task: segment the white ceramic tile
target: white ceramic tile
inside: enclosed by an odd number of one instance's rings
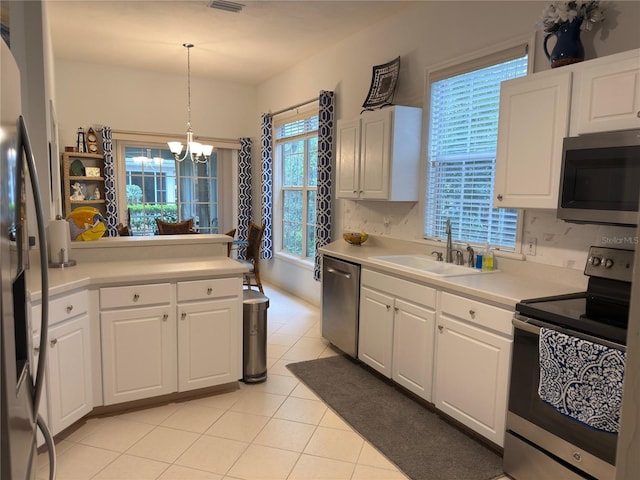
[[[300,382],[299,382],[294,389],[290,394],[291,397],[302,398],[313,400],[321,400],[312,390],[310,390],[307,386]]]
[[[109,417],[100,422],[92,432],[80,439],[78,443],[104,449],[120,452],[124,452],[154,428],[153,425],[137,422],[122,420],[116,417]]]
[[[319,423],[327,408],[325,404],[321,401],[290,397],[289,396],[275,414],[274,417],[282,419],[306,423],[316,425]]]
[[[278,409],[287,397],[282,395],[277,395],[264,392],[255,391],[248,392],[230,408],[232,411],[236,411],[266,416],[272,416]]]
[[[156,480],[169,466],[170,464],[124,454],[121,456],[98,473],[92,480]]]
[[[57,456],[56,469],[56,480],[86,480],[90,479],[118,457],[119,453],[89,446],[76,444],[63,453]],[[45,476],[40,476],[44,471],[39,469],[38,474],[38,478],[48,479],[45,472]]]
[[[372,467],[390,470],[397,470],[397,467],[392,463],[381,453],[367,442],[365,441],[362,449],[357,461],[358,464],[370,466]]]
[[[298,461],[287,480],[350,480],[355,467],[353,463],[335,460],[303,454]]]
[[[239,389],[232,392],[215,394],[197,398],[190,401],[189,404],[197,405],[224,410],[228,410],[230,408],[243,396],[243,392]]]
[[[354,480],[410,480],[401,471],[393,471],[385,469],[377,468],[365,465],[356,465],[355,470],[351,479]]]
[[[299,457],[299,453],[258,445],[250,445],[247,449],[229,471],[230,476],[248,480],[285,480],[288,476]]]
[[[179,408],[177,404],[172,403],[164,405],[137,410],[129,411],[118,415],[118,419],[134,421],[156,425],[160,425],[167,418]]]
[[[343,419],[330,409],[327,409],[319,425],[323,427],[332,428],[349,431],[353,431],[350,425],[343,420]]]
[[[262,430],[255,439],[253,443],[267,446],[274,447],[297,452],[302,452],[317,427],[312,425],[273,418],[269,422]]]
[[[207,430],[205,434],[218,437],[246,442],[252,442],[257,434],[262,430],[269,420],[270,417],[240,412],[228,411]]]
[[[281,345],[288,347],[293,346],[298,340],[300,336],[294,335],[288,335],[279,333],[275,333],[268,336],[267,340],[268,344]]]
[[[163,426],[199,433],[203,433],[219,418],[224,414],[224,410],[216,408],[204,407],[193,404],[187,404],[181,406],[178,410],[168,417],[161,425]]]
[[[290,348],[289,346],[274,344],[268,344],[267,347],[267,356],[274,359],[278,359],[282,357],[286,351]]]
[[[358,458],[363,445],[363,441],[359,435],[353,432],[323,427],[318,427],[304,451],[304,453],[348,462],[355,463]]]
[[[247,385],[244,387],[250,391],[259,391],[281,395],[289,395],[299,382],[295,377],[278,375],[268,371],[267,379],[264,382]]]
[[[285,376],[295,377],[293,373],[286,367],[287,364],[292,363],[291,361],[286,359],[279,358],[275,360],[270,368],[268,368],[268,374],[275,374]]]
[[[157,480],[222,480],[224,476],[217,474],[175,465],[171,465]]]
[[[327,342],[323,339],[308,337],[302,337],[298,342],[283,354],[282,358],[291,360],[292,361],[301,361],[314,359],[319,357],[319,356],[326,348]]]
[[[172,463],[188,448],[199,438],[199,434],[192,432],[159,426],[153,430],[127,450],[127,454],[168,463]]]
[[[226,439],[203,435],[177,459],[175,463],[177,465],[220,474],[225,474],[237,460],[247,447],[247,443]]]
[[[48,449],[37,455],[36,462],[36,472],[42,469],[46,469],[48,472],[49,460],[49,454]],[[54,440],[55,448],[55,452],[58,457],[63,453],[70,448],[76,444],[65,439],[60,440]]]

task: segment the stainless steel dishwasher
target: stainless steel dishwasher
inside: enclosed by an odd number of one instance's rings
[[[352,263],[324,255],[323,262],[321,322],[322,330],[322,336],[345,353],[355,358],[357,357],[358,332],[359,324],[360,272],[360,265]]]

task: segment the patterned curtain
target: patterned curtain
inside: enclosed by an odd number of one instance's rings
[[[240,147],[238,165],[238,212],[237,239],[247,241],[249,225],[252,217],[252,198],[251,183],[252,179],[251,172],[251,138],[240,138]],[[238,258],[245,259],[245,248],[238,249]]]
[[[265,225],[260,256],[261,259],[273,259],[272,213],[272,187],[273,159],[272,126],[273,123],[271,114],[262,114],[261,141],[261,154],[262,212],[262,221]]]
[[[316,200],[315,255],[314,278],[318,282],[321,278],[321,255],[318,250],[331,241],[331,182],[332,162],[334,146],[334,122],[335,112],[334,108],[335,100],[334,91],[321,91],[319,97],[319,114],[318,147],[317,184]]]
[[[112,136],[111,128],[107,126],[102,128],[102,138],[104,157],[105,191],[105,201],[107,228],[106,235],[112,237],[118,237],[118,220],[117,209],[114,162]]]

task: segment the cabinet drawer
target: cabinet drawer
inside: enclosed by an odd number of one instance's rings
[[[81,291],[53,298],[49,301],[49,326],[51,326],[82,314],[88,312],[89,306],[89,300],[87,291]],[[32,333],[38,335],[41,328],[41,323],[42,307],[40,303],[33,307],[31,311]]]
[[[408,300],[424,306],[435,308],[436,304],[436,290],[430,287],[377,272],[363,268],[361,276],[361,282],[363,286],[367,286],[394,296]]]
[[[162,284],[140,285],[131,286],[100,288],[100,309],[127,307],[131,307],[155,305],[163,305],[171,303],[171,284],[167,283]]]
[[[242,283],[240,278],[221,278],[217,279],[212,279],[192,281],[180,282],[177,285],[177,301],[180,302],[202,300],[240,295],[242,287]]]
[[[507,335],[512,337],[512,326],[511,322],[514,312],[463,297],[443,292],[441,295],[441,310],[442,314],[456,317],[466,321]]]

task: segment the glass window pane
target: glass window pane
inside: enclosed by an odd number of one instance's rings
[[[293,191],[285,190],[283,193],[283,250],[295,254],[302,255],[302,215],[303,201],[302,191]]]
[[[308,173],[307,186],[316,186],[317,184],[318,144],[318,140],[317,136],[312,138],[308,142]]]
[[[304,170],[304,141],[300,141],[290,142],[282,145],[283,175],[283,186],[303,186]]]

